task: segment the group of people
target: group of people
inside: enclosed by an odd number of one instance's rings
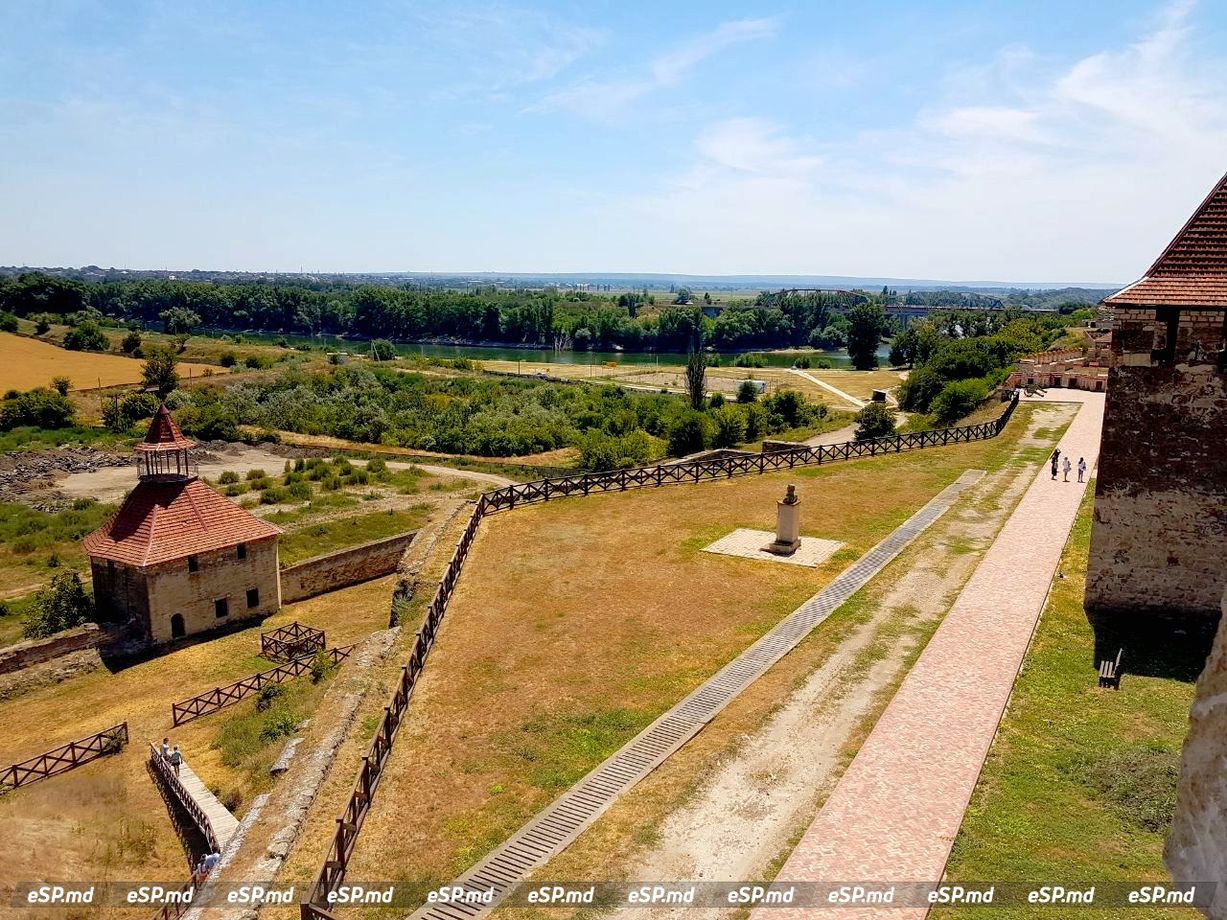
[[[198,885],[202,883],[208,875],[221,859],[220,853],[214,852],[210,852],[201,859],[195,868],[193,875],[194,882]]]
[[[164,738],[160,747],[160,753],[163,759],[169,762],[178,777],[181,765],[183,761],[183,757],[177,744],[171,749],[168,738]]]
[[[1051,475],[1053,480],[1057,480],[1058,470],[1063,471],[1064,481],[1069,482],[1069,475],[1073,465],[1067,454],[1062,458],[1061,450],[1058,446],[1054,451],[1051,457]],[[1079,457],[1077,464],[1077,482],[1083,483],[1087,466],[1084,457]]]

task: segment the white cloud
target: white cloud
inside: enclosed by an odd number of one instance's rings
[[[703,61],[731,46],[745,42],[774,36],[779,22],[772,17],[725,22],[712,30],[682,42],[652,60],[644,73],[629,77],[609,79],[586,78],[549,94],[532,109],[540,111],[566,110],[596,120],[606,120],[624,115],[634,102],[655,92],[678,86]]]
[[[715,123],[695,141],[691,166],[629,206],[639,220],[650,213],[670,239],[676,270],[703,272],[801,272],[976,280],[1125,282],[1139,275],[1227,167],[1227,107],[1221,61],[1205,61],[1189,53],[1191,3],[1166,6],[1152,31],[1134,44],[1093,54],[1049,73],[1034,65],[1028,78],[1018,66],[1037,57],[1018,47],[1007,48],[993,68],[1005,78],[987,95],[984,82],[952,80],[945,102],[927,104],[905,125],[817,145],[758,118]],[[643,251],[628,258],[658,264],[659,240],[645,239]]]

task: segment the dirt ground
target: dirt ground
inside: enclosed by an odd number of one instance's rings
[[[136,383],[141,380],[143,361],[122,355],[69,351],[44,341],[8,333],[0,333],[0,391],[11,389],[25,390],[40,386],[48,386],[56,376],[67,376],[72,382],[72,389],[76,390]],[[189,376],[198,377],[205,373],[223,373],[224,369],[208,365],[183,363],[179,365],[179,372],[185,379]]]

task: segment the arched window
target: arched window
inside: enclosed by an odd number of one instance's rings
[[[171,638],[180,638],[185,636],[185,625],[183,615],[178,612],[171,617]]]

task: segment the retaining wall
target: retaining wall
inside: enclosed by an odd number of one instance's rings
[[[416,536],[417,530],[375,541],[312,558],[280,570],[282,603],[290,603],[394,573],[403,554]]]

